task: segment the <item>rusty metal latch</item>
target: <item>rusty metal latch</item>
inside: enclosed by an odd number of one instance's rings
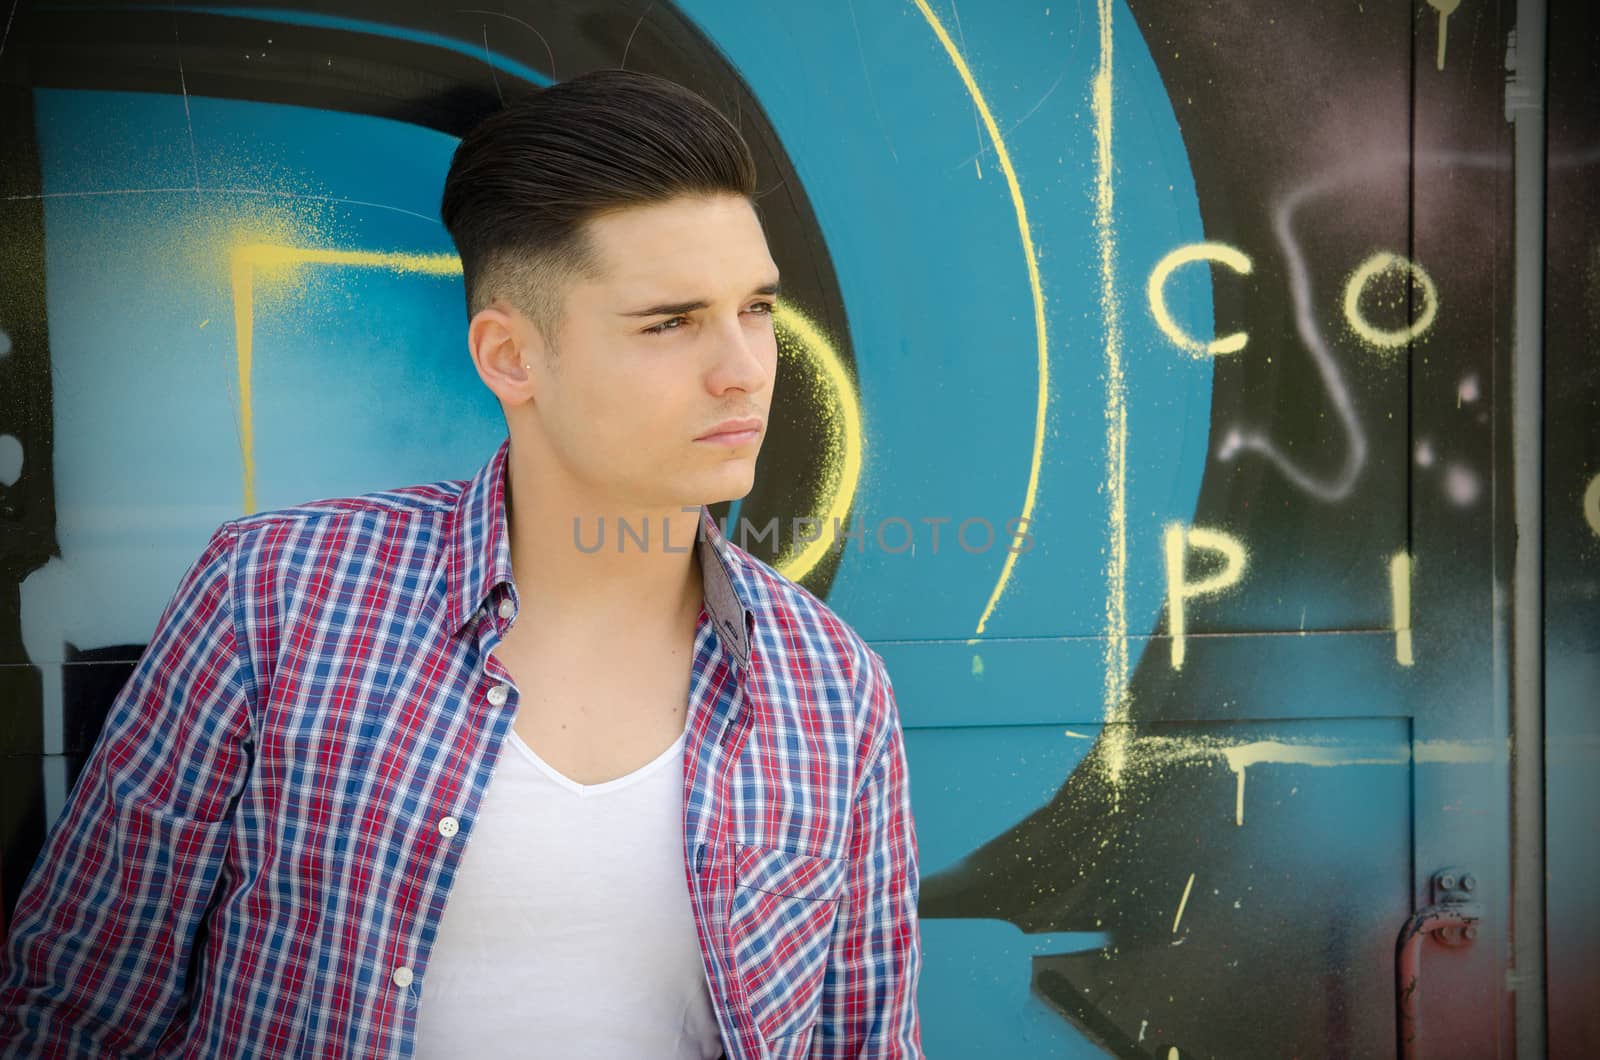
[[[1476,899],[1477,880],[1472,873],[1456,868],[1446,868],[1435,873],[1431,882],[1432,904],[1418,911],[1406,922],[1397,939],[1396,961],[1398,1055],[1404,1060],[1413,1059],[1421,1029],[1417,1012],[1423,943],[1428,937],[1446,946],[1459,947],[1471,944],[1477,936],[1477,922],[1482,918],[1482,903]]]

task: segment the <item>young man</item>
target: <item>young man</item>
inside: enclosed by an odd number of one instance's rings
[[[0,1053],[6,1056],[715,1057],[920,1057],[916,845],[898,710],[881,659],[819,601],[724,539],[703,506],[749,491],[775,382],[773,303],[779,278],[753,206],[754,162],[735,128],[695,94],[658,78],[608,71],[567,82],[490,118],[458,147],[441,208],[466,270],[471,357],[507,417],[509,438],[474,477],[252,514],[220,526],[180,583],[22,892],[0,971]]]

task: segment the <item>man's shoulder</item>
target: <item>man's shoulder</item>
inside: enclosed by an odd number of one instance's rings
[[[448,479],[356,494],[319,498],[257,512],[229,520],[226,526],[235,535],[250,535],[265,529],[283,529],[341,519],[390,519],[439,518],[452,509],[469,480]]]
[[[732,542],[723,541],[723,549],[744,600],[753,611],[757,624],[773,630],[792,631],[801,635],[778,637],[784,653],[801,657],[794,661],[810,663],[825,669],[840,668],[853,684],[868,679],[872,668],[882,665],[875,653],[857,631],[829,605],[804,586]]]
[[[235,556],[237,583],[260,591],[285,590],[309,577],[320,578],[332,571],[359,568],[364,579],[380,579],[403,564],[411,566],[437,556],[445,541],[447,520],[466,484],[463,480],[441,480],[357,494],[326,497],[260,511],[226,521],[215,534],[229,538]]]

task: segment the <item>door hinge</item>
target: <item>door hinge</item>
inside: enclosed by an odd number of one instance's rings
[[[1435,873],[1430,884],[1432,903],[1410,917],[1400,931],[1396,945],[1397,1032],[1399,1056],[1405,1060],[1414,1056],[1421,1030],[1418,1009],[1422,967],[1422,946],[1428,938],[1447,946],[1460,947],[1469,945],[1476,939],[1483,909],[1482,902],[1476,898],[1478,882],[1473,873],[1455,868],[1446,868]]]

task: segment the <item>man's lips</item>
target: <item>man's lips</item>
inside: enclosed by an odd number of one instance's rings
[[[764,424],[760,418],[741,418],[722,422],[696,438],[696,441],[732,445],[743,444],[753,441],[759,437]]]

